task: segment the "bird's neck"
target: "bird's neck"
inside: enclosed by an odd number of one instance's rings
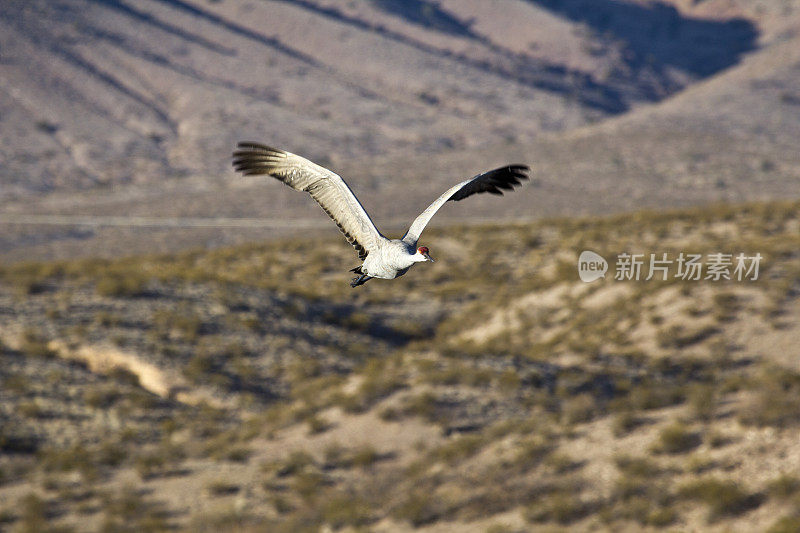
[[[415,252],[409,252],[396,256],[395,264],[396,268],[404,269],[409,267],[415,263],[425,261],[424,256]]]

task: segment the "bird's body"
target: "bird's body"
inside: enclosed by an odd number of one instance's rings
[[[379,241],[375,250],[368,255],[359,269],[364,274],[370,277],[384,279],[393,279],[402,275],[415,263],[427,261],[423,254],[418,253],[415,247],[397,239],[384,239]]]
[[[257,143],[246,142],[238,144],[238,150],[234,152],[234,168],[246,175],[269,174],[296,190],[308,192],[334,221],[363,261],[362,265],[351,270],[359,276],[352,281],[351,286],[356,287],[372,278],[393,279],[403,275],[417,262],[433,261],[427,247],[417,247],[419,236],[433,215],[449,200],[457,201],[477,193],[503,194],[501,189],[510,190],[527,178],[528,167],[523,165],[511,165],[486,172],[451,187],[418,216],[402,239],[388,239],[379,232],[367,213],[342,178],[333,172],[297,155]]]

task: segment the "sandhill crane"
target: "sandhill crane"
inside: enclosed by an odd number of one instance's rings
[[[486,172],[451,187],[418,216],[401,239],[388,239],[381,234],[344,180],[337,174],[300,156],[254,142],[239,142],[233,156],[233,167],[244,175],[270,175],[296,190],[308,192],[337,225],[348,241],[356,250],[363,263],[350,271],[358,274],[351,282],[351,287],[357,287],[372,278],[393,279],[406,273],[415,263],[429,261],[433,262],[427,247],[417,245],[420,235],[434,214],[449,200],[458,201],[478,193],[487,193],[502,195],[502,189],[511,190],[528,177],[529,167],[524,165],[510,165]]]

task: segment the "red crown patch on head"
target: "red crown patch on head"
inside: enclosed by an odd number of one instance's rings
[[[428,248],[423,246],[418,248],[418,252],[422,254],[426,254],[429,253],[429,249]]]

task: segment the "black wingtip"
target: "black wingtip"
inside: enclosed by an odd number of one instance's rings
[[[240,141],[237,144],[236,150],[232,153],[234,157],[243,156],[286,156],[286,151],[252,141]]]
[[[511,164],[485,172],[477,176],[449,199],[455,201],[459,201],[474,194],[485,193],[496,195],[503,195],[503,191],[509,191],[520,185],[522,181],[530,179],[529,177],[530,167],[523,164]]]
[[[246,176],[251,175],[268,174],[274,165],[271,164],[286,156],[286,152],[254,141],[240,141],[232,155],[232,164],[235,170]]]
[[[239,150],[248,151],[256,150],[260,151],[281,152],[283,151],[255,141],[240,141],[237,143],[237,147]]]

